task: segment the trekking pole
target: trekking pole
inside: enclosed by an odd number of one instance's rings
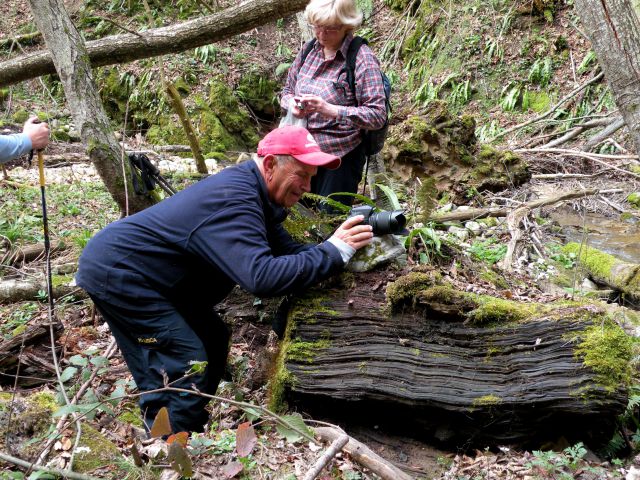
[[[54,303],[53,296],[52,277],[50,257],[50,239],[48,225],[48,220],[46,202],[44,167],[44,155],[41,149],[37,151],[39,175],[39,179],[41,194],[43,224],[44,242],[46,262],[47,290],[49,305],[49,321],[53,322]]]

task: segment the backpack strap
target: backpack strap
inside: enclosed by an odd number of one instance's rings
[[[368,41],[360,36],[354,36],[347,50],[346,64],[342,71],[346,71],[346,79],[355,97],[356,93],[355,86],[356,88],[355,73],[357,56],[360,48],[363,44],[368,45]],[[357,103],[357,97],[356,99],[356,105]]]
[[[306,59],[313,48],[317,40],[314,38],[309,41],[303,46],[302,54],[300,63],[300,67],[305,64]]]

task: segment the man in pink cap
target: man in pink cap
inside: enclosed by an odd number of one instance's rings
[[[258,296],[278,296],[300,291],[342,270],[356,250],[368,244],[372,237],[371,226],[360,224],[362,217],[348,218],[328,240],[318,245],[299,244],[281,227],[288,211],[310,187],[310,181],[319,168],[337,168],[341,162],[338,157],[323,152],[308,131],[300,127],[288,126],[272,131],[260,142],[254,159],[226,169],[137,214],[114,222],[93,237],[80,257],[76,283],[85,289],[108,324],[139,389],[143,392],[163,388],[165,375],[173,386],[190,389],[193,384],[202,392],[214,394],[224,370],[230,333],[213,309],[237,285]],[[173,431],[202,431],[208,419],[205,398],[195,395],[160,392],[140,396],[140,407],[148,429],[160,408],[167,406]],[[183,378],[194,362],[208,362],[204,372]]]

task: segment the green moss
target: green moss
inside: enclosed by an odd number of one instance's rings
[[[145,428],[140,413],[138,405],[132,403],[128,403],[124,405],[123,411],[116,418],[122,422],[141,428]]]
[[[327,338],[313,342],[304,342],[296,340],[291,341],[287,347],[286,352],[286,360],[289,360],[297,362],[311,364],[320,351],[324,350],[330,347],[331,343]]]
[[[582,342],[575,348],[575,355],[581,358],[584,365],[592,369],[597,374],[597,379],[610,393],[621,387],[625,387],[631,384],[633,370],[631,364],[633,356],[633,345],[632,340],[621,327],[611,320],[606,320],[605,322],[588,328],[581,333]]]
[[[99,431],[87,424],[83,424],[79,447],[85,447],[78,450],[74,462],[74,470],[80,473],[86,473],[107,465],[114,465],[124,461],[117,446],[102,435]]]
[[[573,242],[566,245],[562,248],[562,252],[566,254],[574,254],[579,261],[587,267],[592,276],[602,279],[606,279],[610,278],[612,268],[618,261],[615,257],[600,251],[578,243]]]
[[[551,98],[546,92],[528,91],[529,107],[530,109],[537,113],[541,113],[546,112],[550,108],[551,104]]]
[[[53,288],[67,285],[73,280],[73,275],[52,275],[52,284]]]
[[[626,199],[628,203],[629,203],[636,208],[640,208],[640,192],[634,192],[630,194],[629,194]]]
[[[484,325],[495,323],[501,324],[515,322],[520,322],[533,317],[537,310],[535,304],[531,304],[511,301],[489,296],[480,295],[475,298],[479,305],[475,309],[467,313],[467,317],[475,324]]]
[[[508,289],[509,285],[503,276],[497,272],[490,269],[486,269],[480,274],[480,278],[488,282],[501,289]]]
[[[29,117],[29,113],[24,109],[20,109],[15,112],[14,113],[12,117],[13,121],[21,124],[27,121]]]
[[[417,293],[430,287],[435,284],[439,276],[436,272],[431,272],[427,273],[421,272],[412,272],[388,284],[386,290],[386,297],[388,303],[393,310],[405,304],[413,304]]]
[[[55,396],[51,393],[47,392],[39,392],[29,397],[32,402],[39,407],[53,412],[59,408],[59,406]]]
[[[495,395],[487,395],[478,397],[473,400],[473,407],[484,407],[498,405],[502,403],[502,399]]]

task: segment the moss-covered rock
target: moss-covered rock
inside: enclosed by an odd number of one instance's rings
[[[29,113],[24,109],[20,109],[15,112],[12,116],[13,121],[21,124],[27,121],[29,117]]]
[[[278,117],[280,112],[279,104],[276,100],[281,87],[276,81],[270,78],[267,73],[258,71],[250,71],[241,77],[236,93],[251,109],[259,118],[266,119],[274,119]]]
[[[121,455],[117,446],[103,435],[99,431],[87,424],[83,424],[80,440],[74,463],[74,470],[80,473],[90,473],[97,469],[107,468],[113,473],[113,468],[119,463],[123,463],[125,458]]]
[[[497,191],[522,184],[530,178],[528,166],[521,157],[509,151],[500,151],[487,145],[478,146],[475,134],[475,120],[469,115],[458,116],[452,115],[445,102],[432,102],[424,115],[408,117],[405,121],[391,127],[384,155],[392,171],[405,180],[417,178],[428,180],[429,190],[428,194],[429,200],[425,206],[425,211],[431,211],[434,205],[433,194],[434,187],[440,196],[447,192],[455,203],[465,203],[469,191]]]

